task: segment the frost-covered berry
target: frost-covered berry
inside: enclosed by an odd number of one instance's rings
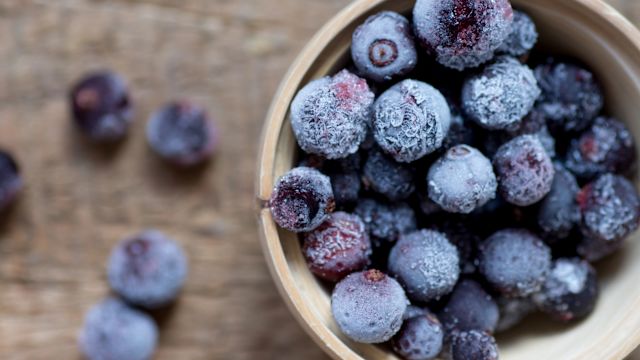
[[[374,95],[367,85],[366,81],[347,71],[343,70],[332,77],[325,77],[312,81],[300,90],[293,100],[291,106],[291,124],[299,146],[307,153],[317,154],[329,159],[343,158],[356,152],[366,136],[371,109],[374,99]]]
[[[474,130],[469,123],[460,112],[458,108],[450,105],[451,113],[451,122],[448,133],[443,142],[442,149],[446,150],[456,145],[468,144],[475,144],[476,136]]]
[[[480,271],[491,285],[504,295],[510,297],[523,297],[534,293],[540,289],[551,267],[551,253],[549,248],[535,235],[524,229],[507,229],[496,232],[482,243],[480,247],[479,264]]]
[[[529,15],[521,11],[515,10],[513,12],[513,20],[509,35],[498,49],[497,52],[508,54],[514,56],[522,56],[527,54],[535,45],[538,39],[538,33],[535,24]]]
[[[358,216],[340,212],[329,214],[329,218],[318,227],[312,231],[304,234],[303,254],[311,271],[322,279],[334,282],[338,281],[350,273],[361,270],[370,263],[371,244],[363,222]]]
[[[437,221],[434,228],[438,231],[444,233],[449,241],[458,249],[461,269],[461,273],[466,274],[474,273],[476,269],[476,260],[477,248],[481,240],[472,227],[470,222],[455,218],[449,218]]]
[[[431,55],[442,65],[459,70],[475,67],[491,59],[495,51],[503,42],[509,34],[513,16],[512,9],[509,0],[417,0],[413,12],[414,32],[418,40]]]
[[[565,166],[581,179],[590,180],[608,172],[615,173],[629,173],[634,167],[636,159],[636,151],[633,136],[627,127],[623,123],[611,118],[597,117],[591,127],[577,138],[572,140],[566,155]]]
[[[413,209],[405,203],[401,203],[389,204],[369,198],[362,198],[355,207],[354,213],[362,219],[372,240],[378,241],[395,242],[401,235],[416,230],[416,218]]]
[[[546,124],[546,119],[540,111],[534,108],[528,115],[524,117],[517,127],[505,129],[508,136],[505,140],[506,141],[522,135],[536,135],[551,158],[556,156],[556,141],[550,132]]]
[[[417,316],[426,315],[431,313],[428,309],[420,307],[413,305],[408,305],[404,315],[403,316],[403,320],[407,320]]]
[[[482,206],[495,197],[497,186],[497,181],[490,161],[476,149],[466,145],[458,145],[451,148],[429,168],[427,179],[429,197],[446,211],[451,212],[468,214],[478,207]]]
[[[531,110],[540,94],[540,89],[537,84],[536,78],[530,68],[511,57],[505,56],[499,58],[494,62],[485,67],[481,73],[466,80],[463,86],[462,95],[462,105],[467,116],[481,126],[490,130],[498,130],[516,126]]]
[[[566,322],[582,318],[589,314],[594,309],[598,294],[598,287],[596,271],[588,262],[577,258],[570,259],[566,258],[560,258],[554,262],[552,269],[543,286],[539,293],[535,294],[533,298],[540,310],[549,315],[554,319],[559,321]]]
[[[493,159],[494,168],[498,178],[499,192],[507,202],[520,206],[529,206],[539,201],[550,192],[555,172],[552,161],[537,136],[529,135],[524,135],[515,138],[499,148]]]
[[[423,302],[439,298],[451,292],[457,281],[460,272],[458,252],[455,246],[448,241],[444,234],[430,230],[421,230],[402,235],[390,252],[388,264],[389,270],[404,286],[409,297],[413,300]]]
[[[439,317],[447,333],[451,333],[455,330],[465,331],[468,330],[479,330],[491,333],[495,330],[499,317],[499,312],[498,307],[492,296],[485,291],[480,284],[473,280],[465,279],[459,282],[454,289],[448,302],[442,311],[439,313]]]
[[[593,74],[589,71],[576,65],[555,61],[551,59],[545,64],[540,65],[533,70],[542,92],[539,102],[539,108],[544,114],[548,121],[552,131],[564,131],[569,132],[580,131],[588,127],[592,121],[602,110],[604,102],[604,97],[601,89]]]
[[[109,71],[100,71],[86,75],[73,86],[70,93],[70,108],[73,119],[78,128],[91,140],[99,142],[111,142],[119,140],[125,137],[133,118],[133,113],[129,93],[125,80],[116,73]]]
[[[438,90],[423,82],[407,79],[393,86],[383,93],[375,102],[372,129],[376,141],[381,148],[398,162],[412,162],[440,148],[449,129],[451,120],[450,110],[445,98]]]
[[[78,341],[81,352],[88,360],[112,360],[116,359],[139,360],[150,360],[156,348],[158,333],[158,329],[152,318],[148,315],[131,307],[120,300],[113,298],[108,298],[90,309],[86,315],[83,327],[80,332]]]
[[[435,315],[425,310],[425,314],[415,316],[405,320],[399,332],[394,336],[392,344],[394,351],[407,360],[426,360],[435,359],[442,350],[444,338],[444,332],[441,324]]]
[[[351,55],[354,63],[361,74],[370,79],[380,82],[387,81],[399,76],[404,75],[413,70],[417,62],[417,55],[410,23],[406,18],[396,12],[384,11],[370,17],[352,33]]]
[[[147,140],[151,148],[156,153],[165,160],[180,166],[192,166],[203,162],[212,154],[217,141],[217,135],[212,122],[204,108],[185,101],[168,103],[153,114],[148,122],[146,132]]]
[[[510,329],[517,325],[528,315],[535,311],[536,306],[530,297],[518,298],[508,298],[500,295],[496,300],[499,308],[499,320],[496,328],[496,332],[502,332]]]
[[[0,149],[0,211],[5,209],[14,202],[16,198],[23,186],[23,182],[17,162],[11,153]]]
[[[376,148],[371,150],[363,168],[363,183],[365,187],[385,196],[392,201],[399,201],[407,199],[413,193],[415,189],[413,174],[410,168],[393,160],[392,158],[386,155]]]
[[[373,269],[365,271],[353,273],[349,275],[336,285],[331,296],[331,307],[333,316],[340,329],[346,336],[355,341],[365,343],[379,343],[387,341],[400,330],[408,302],[404,291],[397,281],[378,270]]]
[[[157,308],[168,304],[176,298],[184,283],[188,270],[187,259],[181,247],[173,240],[167,237],[161,232],[153,230],[148,230],[120,242],[113,250],[109,258],[107,271],[109,283],[113,290],[129,303],[149,308]]]
[[[456,333],[452,338],[450,352],[452,360],[497,360],[499,356],[498,348],[494,338],[489,334],[485,332],[474,330]]]
[[[576,195],[580,189],[575,177],[559,163],[554,163],[555,174],[551,189],[547,195],[540,203],[537,215],[537,223],[544,235],[545,239],[552,240],[563,239],[570,235],[571,230],[580,222],[580,210],[576,201]]]
[[[311,231],[321,224],[335,208],[335,202],[329,178],[315,169],[304,167],[299,167],[291,170],[278,179],[269,201],[269,205],[273,219],[281,228],[296,232]]]

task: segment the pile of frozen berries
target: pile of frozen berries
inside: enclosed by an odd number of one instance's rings
[[[602,114],[604,104],[602,89],[592,73],[577,60],[531,52],[538,38],[535,24],[527,14],[513,9],[507,0],[416,0],[411,22],[401,14],[386,11],[373,15],[354,31],[351,46],[352,63],[334,75],[314,80],[300,90],[291,105],[291,125],[301,151],[299,165],[278,179],[269,202],[273,219],[280,227],[300,234],[303,254],[312,273],[334,286],[331,301],[332,314],[340,330],[351,340],[366,343],[389,343],[398,354],[409,360],[432,359],[439,355],[454,359],[498,359],[498,350],[493,334],[513,327],[536,309],[561,322],[576,321],[592,312],[598,296],[597,273],[591,264],[615,252],[640,223],[640,195],[627,177],[635,170],[636,152],[633,136],[622,122]]]

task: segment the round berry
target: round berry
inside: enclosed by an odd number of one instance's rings
[[[108,281],[113,290],[129,303],[149,308],[156,308],[161,307],[175,300],[184,283],[188,271],[187,259],[181,247],[173,240],[158,231],[148,230],[121,242],[114,248],[108,262]]]
[[[405,320],[399,332],[394,336],[392,344],[394,351],[407,360],[426,360],[435,359],[441,351],[443,346],[444,334],[442,327],[439,320],[434,315],[427,311],[425,314],[416,316]]]
[[[270,208],[273,219],[279,226],[290,231],[299,232],[311,231],[321,224],[335,208],[335,202],[329,178],[313,168],[299,167],[291,170],[278,179],[269,201]]]
[[[499,317],[499,312],[498,307],[492,296],[485,291],[480,284],[475,281],[468,279],[464,279],[459,282],[454,289],[448,302],[444,308],[438,315],[447,333],[451,333],[455,330],[479,330],[491,333],[495,330]]]
[[[183,101],[166,104],[151,116],[146,128],[147,141],[154,152],[167,161],[182,166],[192,166],[203,162],[211,155],[217,140],[217,136],[211,121],[203,108],[187,102]]]
[[[388,264],[389,270],[404,286],[409,297],[413,300],[421,302],[437,299],[451,292],[457,281],[460,272],[457,248],[449,242],[444,234],[430,230],[420,230],[408,234],[402,235],[390,252]]]
[[[414,32],[418,40],[425,48],[442,65],[459,70],[475,67],[491,59],[495,51],[503,42],[509,34],[513,16],[511,5],[508,0],[417,0],[413,12]]]
[[[470,118],[481,126],[490,130],[498,130],[516,126],[531,110],[540,94],[540,90],[533,73],[530,68],[511,57],[504,56],[499,58],[494,62],[485,67],[481,73],[466,80],[463,86],[462,95],[462,105],[465,112]]]
[[[478,207],[482,206],[495,197],[497,186],[497,181],[490,161],[476,149],[466,145],[458,145],[451,148],[431,166],[428,173],[427,180],[429,197],[446,211],[451,212],[468,214]]]
[[[366,81],[347,71],[343,70],[332,77],[326,77],[312,81],[300,90],[293,100],[291,106],[291,124],[296,138],[299,145],[305,152],[320,155],[329,159],[343,158],[356,152],[366,136],[374,95],[367,85]]]
[[[361,176],[356,172],[349,172],[345,173],[333,173],[329,174],[336,204],[342,206],[354,203],[358,200],[361,187]]]
[[[372,129],[376,141],[381,148],[398,162],[412,162],[440,148],[449,129],[451,120],[450,110],[446,100],[440,92],[428,84],[415,80],[407,79],[393,86],[383,93],[375,102]]]
[[[71,113],[76,125],[89,139],[99,142],[112,142],[124,138],[133,119],[133,113],[127,86],[123,78],[111,71],[100,71],[84,75],[72,88],[70,94],[70,101]]]
[[[23,181],[20,175],[20,170],[18,164],[12,154],[6,151],[0,149],[0,211],[1,211],[7,208],[14,202],[23,186]]]
[[[551,251],[538,237],[526,230],[520,229],[507,229],[496,232],[492,235],[480,246],[479,269],[489,283],[504,295],[510,297],[523,297],[534,293],[540,289],[551,267]]]
[[[448,133],[443,142],[442,149],[446,150],[456,145],[468,144],[472,144],[475,142],[476,138],[474,130],[456,107],[450,105],[451,113],[451,122]]]
[[[547,195],[540,203],[537,215],[537,222],[546,239],[553,240],[563,239],[568,237],[572,229],[580,222],[580,210],[576,201],[576,194],[580,191],[576,178],[559,163],[554,163],[555,174],[551,189]]]
[[[498,179],[499,191],[506,201],[517,206],[529,206],[539,201],[548,194],[551,189],[555,172],[552,161],[537,136],[529,135],[524,135],[515,138],[501,146],[493,158],[493,163]]]
[[[404,291],[398,282],[392,278],[377,270],[372,269],[367,271],[352,273],[337,284],[333,291],[331,298],[331,305],[333,316],[342,332],[352,340],[364,343],[379,343],[387,341],[400,330],[408,302]]]
[[[506,141],[522,135],[528,135],[526,134],[536,135],[547,152],[550,157],[556,157],[556,141],[550,132],[546,124],[546,119],[541,112],[534,108],[528,115],[524,117],[517,127],[506,129],[507,135]]]
[[[375,240],[379,241],[394,242],[403,234],[413,231],[417,228],[415,214],[412,208],[405,203],[388,204],[383,202],[368,198],[363,198],[358,203],[354,211],[363,221],[370,236]]]
[[[572,140],[567,152],[566,161],[567,168],[582,179],[589,180],[609,172],[616,173],[625,173],[634,168],[636,157],[636,151],[633,136],[627,127],[622,123],[612,118],[598,117],[589,129],[577,138]]]
[[[470,226],[472,223],[458,219],[454,219],[451,218],[439,220],[435,226],[435,230],[439,231],[445,234],[447,238],[458,250],[461,268],[461,273],[466,274],[470,274],[476,272],[476,263],[477,247],[481,240],[481,239]]]
[[[304,234],[303,254],[311,271],[322,279],[334,282],[338,281],[350,273],[360,270],[369,264],[369,258],[371,254],[371,244],[363,222],[358,216],[348,214],[344,212],[336,212],[329,215],[328,219],[313,231]]]
[[[489,334],[485,332],[474,330],[455,333],[452,339],[450,352],[452,360],[497,360],[499,356],[498,348],[494,338]]]
[[[509,298],[501,296],[496,299],[499,309],[499,320],[496,327],[496,332],[503,332],[512,328],[520,323],[525,317],[533,312],[537,308],[533,301],[529,297],[519,298]]]
[[[352,37],[351,54],[353,61],[359,72],[369,79],[380,82],[387,81],[393,78],[404,75],[413,70],[417,62],[417,54],[409,21],[400,14],[389,11],[383,11],[370,17],[355,30]]]
[[[521,11],[515,10],[513,12],[513,20],[509,35],[498,49],[498,52],[508,54],[512,56],[522,56],[527,54],[535,45],[538,39],[538,33],[535,24],[529,15]]]
[[[392,201],[399,201],[407,199],[415,190],[413,172],[406,166],[397,162],[377,149],[372,149],[364,165],[363,172],[363,182],[365,187],[385,196]]]
[[[113,298],[108,298],[90,309],[86,315],[83,326],[78,339],[80,350],[87,359],[96,360],[126,359],[133,360],[146,360],[151,359],[156,347],[158,336],[158,329],[152,318],[148,315],[129,306],[120,300]]]
[[[415,317],[424,315],[431,314],[430,311],[425,308],[423,308],[413,305],[408,305],[404,315],[403,316],[403,320],[407,320],[412,318]]]
[[[561,258],[554,262],[552,269],[543,286],[540,292],[534,295],[534,299],[539,308],[556,320],[566,322],[584,317],[590,313],[594,309],[598,294],[598,286],[596,273],[594,268],[587,262],[578,258],[571,259]]]

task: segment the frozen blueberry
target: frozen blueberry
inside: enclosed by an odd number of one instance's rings
[[[361,187],[361,176],[356,172],[349,172],[347,173],[333,173],[329,175],[336,203],[337,204],[342,206],[354,203],[358,200]]]
[[[576,201],[576,195],[580,189],[575,177],[559,163],[554,163],[555,174],[551,189],[547,195],[540,203],[537,215],[537,222],[544,235],[545,239],[554,240],[563,239],[568,237],[571,231],[580,221],[580,210]]]
[[[518,324],[528,315],[535,311],[536,307],[535,303],[529,297],[519,298],[509,298],[501,296],[496,299],[500,313],[499,318],[496,328],[496,332],[502,332],[512,328]]]
[[[367,271],[352,273],[337,284],[333,291],[331,298],[331,305],[333,316],[341,331],[348,337],[355,341],[365,343],[379,343],[387,341],[400,330],[408,302],[404,291],[397,281],[378,270],[372,269]]]
[[[623,177],[611,174],[606,174],[581,189],[577,196],[577,200],[582,214],[582,220],[580,226],[584,238],[582,244],[578,248],[578,252],[590,261],[595,261],[609,254],[618,248],[622,240],[637,229],[640,221],[640,196],[632,183]]]
[[[551,158],[556,156],[556,141],[550,132],[546,124],[546,119],[540,111],[534,108],[528,115],[524,117],[520,123],[515,127],[506,129],[506,130],[508,136],[507,141],[518,136],[530,134],[532,135],[536,135]]]
[[[448,133],[443,142],[442,149],[446,150],[456,145],[460,145],[465,144],[469,145],[475,143],[476,138],[474,130],[456,107],[450,105],[451,113],[451,122]]]
[[[72,87],[70,94],[70,106],[72,116],[77,126],[89,139],[99,142],[112,142],[124,138],[132,121],[133,115],[128,89],[124,79],[117,74],[110,71],[100,71],[87,74]]]
[[[528,206],[540,201],[551,189],[555,172],[552,161],[537,136],[529,135],[524,135],[515,138],[499,148],[493,159],[493,163],[498,179],[499,191],[506,201],[518,206]]]
[[[388,264],[389,270],[404,286],[409,297],[414,301],[425,302],[436,299],[451,292],[457,281],[460,272],[458,252],[455,246],[448,241],[444,234],[430,230],[419,230],[408,234],[402,235],[390,252]]]
[[[511,57],[503,56],[484,68],[481,73],[465,81],[462,92],[462,105],[467,116],[481,126],[490,130],[498,130],[516,126],[531,110],[540,94],[536,79],[530,68]]]
[[[568,150],[565,163],[568,169],[581,179],[590,180],[596,177],[609,172],[616,173],[628,173],[633,170],[636,159],[636,151],[633,136],[624,124],[612,118],[598,117],[589,129],[577,138],[572,140]]]
[[[480,284],[473,280],[467,279],[463,279],[455,287],[447,304],[439,314],[439,317],[446,331],[451,334],[454,330],[466,331],[467,330],[479,330],[491,333],[495,330],[499,317],[499,312],[498,307],[492,296],[485,291]]]
[[[398,162],[412,162],[440,148],[449,129],[451,120],[450,110],[445,98],[438,90],[427,84],[419,81],[408,79],[393,86],[383,93],[375,102],[372,129],[376,141],[381,148]]]
[[[354,211],[364,222],[368,232],[372,239],[378,241],[395,242],[400,235],[416,230],[416,218],[413,209],[405,203],[401,203],[389,204],[369,198],[363,198],[358,203]]]
[[[158,329],[152,318],[146,314],[131,307],[116,298],[108,298],[90,309],[86,315],[83,326],[78,339],[80,350],[87,359],[94,360],[112,360],[116,359],[139,360],[150,360],[156,348],[158,333]]]
[[[365,187],[385,196],[392,201],[400,201],[408,198],[414,192],[415,188],[413,174],[410,168],[393,160],[393,159],[386,155],[376,148],[371,150],[363,168],[363,182]]]
[[[175,300],[184,283],[188,271],[187,259],[181,247],[173,240],[158,231],[148,230],[122,241],[113,249],[108,262],[108,281],[113,290],[129,303],[149,308],[156,308],[161,307]]]
[[[485,332],[474,330],[469,331],[464,331],[456,333],[452,338],[450,351],[452,360],[497,360],[499,356],[498,348],[494,338],[489,334]]]
[[[495,51],[509,35],[513,16],[512,9],[509,0],[417,0],[413,12],[414,32],[418,40],[429,53],[442,65],[459,70],[475,67],[491,59]]]
[[[347,71],[343,70],[332,77],[326,77],[312,81],[300,90],[293,100],[291,106],[291,124],[299,146],[307,153],[317,154],[329,159],[343,158],[356,152],[366,136],[374,95],[367,85],[366,81]]]
[[[203,108],[185,101],[170,103],[162,107],[151,116],[146,128],[147,141],[154,152],[167,161],[182,166],[191,166],[201,163],[210,156],[215,146],[217,138],[212,122]]]
[[[474,273],[476,269],[476,263],[477,248],[481,241],[481,238],[477,235],[469,222],[461,219],[450,218],[446,219],[438,220],[435,226],[435,230],[439,231],[445,234],[447,238],[458,250],[461,268],[461,273],[466,274]]]
[[[424,215],[429,216],[437,214],[443,211],[441,207],[428,197],[427,189],[418,193],[418,197],[419,205],[421,211]]]
[[[403,316],[403,320],[407,320],[417,316],[431,314],[430,311],[425,308],[423,308],[413,305],[408,305],[404,315]]]
[[[495,197],[497,186],[497,181],[490,161],[476,149],[466,145],[458,145],[451,148],[430,167],[427,178],[429,197],[446,211],[451,212],[468,214],[478,207],[482,206]]]
[[[527,54],[535,45],[538,39],[538,34],[536,26],[531,17],[522,11],[514,10],[513,13],[513,21],[511,25],[511,29],[509,35],[498,49],[498,52],[508,54],[514,56],[522,56]]]
[[[425,314],[415,316],[405,320],[399,332],[394,336],[392,344],[394,351],[407,360],[426,360],[435,359],[441,351],[443,346],[444,334],[441,323],[434,315],[425,310]]]
[[[591,72],[576,65],[555,61],[551,58],[548,62],[535,68],[535,75],[542,90],[539,107],[546,117],[552,130],[569,132],[580,131],[588,127],[594,118],[599,114],[603,107],[604,99],[601,88]]]
[[[504,295],[510,297],[521,297],[530,295],[539,290],[549,272],[551,265],[551,250],[537,237],[525,229],[507,229],[496,232],[482,243],[480,247],[479,264],[480,271],[489,283]]]
[[[598,294],[598,286],[596,273],[594,268],[586,261],[576,258],[571,259],[565,258],[560,258],[554,262],[552,269],[543,286],[540,292],[534,295],[534,300],[540,309],[554,319],[559,321],[566,322],[582,318],[589,314],[594,309]]]
[[[313,231],[304,234],[303,254],[311,271],[322,279],[334,282],[338,281],[350,273],[361,270],[369,264],[371,252],[371,244],[363,222],[358,216],[348,214],[344,212],[336,212],[329,215],[329,218]]]
[[[269,205],[274,221],[283,228],[295,232],[311,231],[321,224],[335,208],[335,202],[329,178],[315,169],[304,167],[299,167],[291,170],[278,179],[269,201]]]
[[[18,164],[11,153],[0,149],[0,211],[1,211],[9,207],[9,205],[13,203],[23,186],[23,181],[20,175],[20,170]]]
[[[327,163],[326,159],[318,155],[312,154],[303,153],[297,163],[297,167],[307,167],[322,171],[325,166],[325,163]]]
[[[417,62],[417,54],[409,21],[400,14],[389,11],[383,11],[370,17],[354,31],[352,38],[351,55],[354,63],[358,70],[366,77],[378,82],[387,81],[399,76],[404,75],[413,70]]]

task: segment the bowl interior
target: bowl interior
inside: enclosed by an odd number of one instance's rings
[[[572,56],[581,60],[593,69],[605,89],[607,107],[606,112],[625,121],[636,137],[640,140],[640,124],[637,120],[640,101],[640,35],[624,18],[604,3],[594,0],[539,0],[535,1],[513,0],[514,7],[527,11],[534,19],[540,32],[539,47],[555,54]],[[498,338],[502,359],[619,359],[627,355],[640,341],[640,309],[640,286],[636,285],[640,272],[640,255],[640,235],[636,234],[629,239],[621,251],[597,265],[601,283],[601,296],[594,313],[582,322],[567,326],[558,325],[540,317],[531,317],[515,329]],[[265,129],[258,180],[258,197],[262,203],[268,199],[275,180],[293,166],[296,154],[295,140],[287,118],[289,104],[296,91],[310,80],[335,72],[348,62],[351,34],[354,28],[372,13],[385,9],[408,13],[415,2],[410,0],[367,1],[363,0],[352,4],[320,31],[292,67],[273,104]],[[261,209],[260,214],[264,250],[276,282],[293,313],[318,343],[335,358],[396,359],[391,352],[383,347],[353,343],[340,333],[331,317],[329,290],[307,270],[296,235],[276,228],[267,209]]]

